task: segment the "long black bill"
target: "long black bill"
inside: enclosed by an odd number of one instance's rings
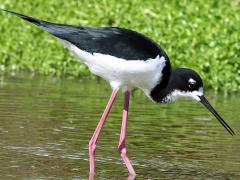
[[[200,100],[201,103],[213,114],[222,125],[232,136],[236,134],[235,133],[232,129],[221,117],[215,110],[204,96],[202,95],[203,96],[199,96]]]

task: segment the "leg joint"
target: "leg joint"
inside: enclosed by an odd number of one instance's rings
[[[125,146],[125,142],[121,142],[120,144],[119,142],[118,149],[117,147],[119,154],[123,155],[121,154],[126,154],[127,151]]]
[[[94,144],[90,139],[89,144],[89,153],[94,154],[96,149],[96,144]]]

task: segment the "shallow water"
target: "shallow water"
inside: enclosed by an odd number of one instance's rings
[[[88,160],[88,141],[94,131],[111,91],[104,81],[92,80],[61,80],[43,77],[31,77],[27,75],[21,75],[16,78],[8,77],[1,78],[0,85],[0,179],[87,179],[89,167]],[[239,116],[240,102],[240,95],[233,95],[224,98],[221,94],[215,95],[208,91],[207,96],[212,104],[235,131],[237,135],[233,137],[227,133],[217,121],[200,103],[189,100],[183,99],[173,104],[165,105],[157,105],[148,100],[141,91],[135,91],[131,100],[127,137],[128,153],[137,173],[136,179],[240,179],[240,138],[239,134],[240,126]],[[128,174],[126,169],[122,163],[116,150],[120,131],[123,95],[120,93],[102,132],[96,152],[96,179],[127,179]]]

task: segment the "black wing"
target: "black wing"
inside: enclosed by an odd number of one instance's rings
[[[100,28],[86,27],[81,27],[68,25],[56,24],[40,20],[17,13],[9,11],[7,11],[17,16],[38,26],[45,30],[51,34],[61,39],[68,41],[76,46],[82,50],[92,53],[99,53],[111,55],[116,57],[121,58],[128,60],[146,60],[150,58],[154,58],[158,55],[163,56],[168,60],[168,56],[161,47],[149,38],[141,34],[131,30],[115,27],[104,27]]]

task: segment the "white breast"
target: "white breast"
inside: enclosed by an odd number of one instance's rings
[[[77,47],[69,42],[64,40],[59,39],[61,43],[73,53],[76,57],[84,62],[89,68],[93,73],[103,78],[109,82],[113,89],[123,88],[123,90],[130,90],[136,87],[141,88],[149,96],[150,91],[161,79],[162,75],[162,71],[165,65],[166,58],[157,56],[157,57],[153,59],[149,59],[145,61],[141,60],[127,60],[119,58],[109,55],[97,53],[92,54],[82,50]]]

